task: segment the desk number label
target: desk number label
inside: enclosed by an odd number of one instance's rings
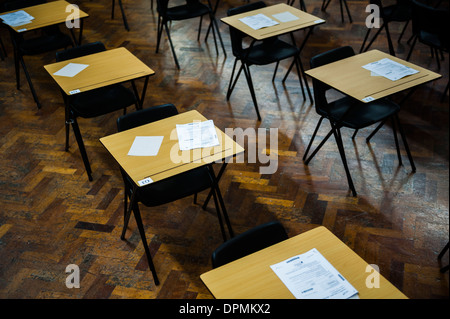
[[[22,28],[22,29],[17,30],[17,32],[23,32],[28,30],[26,28]]]
[[[321,19],[317,19],[319,20],[315,20],[314,23],[317,23],[315,24],[325,22],[325,20]]]
[[[149,177],[146,178],[142,180],[138,181],[139,186],[144,186],[148,184],[153,183],[153,180]]]
[[[78,89],[70,91],[69,92],[70,95],[76,94],[82,92]]]
[[[375,100],[373,97],[369,96],[367,97],[362,99],[363,102],[370,102]]]

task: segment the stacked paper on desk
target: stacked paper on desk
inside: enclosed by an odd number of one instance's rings
[[[415,74],[419,72],[419,71],[413,69],[392,60],[388,58],[385,58],[378,61],[373,62],[365,65],[362,67],[370,71],[376,75],[382,76],[391,80],[395,81],[409,75]]]
[[[179,143],[180,151],[189,150],[199,148],[218,146],[219,142],[213,121],[209,119],[208,121],[200,122],[201,121],[185,124],[177,124],[176,126]]]
[[[14,27],[30,23],[30,22],[35,18],[23,10],[18,11],[6,14],[0,15],[0,17],[3,21],[6,24],[12,27]]]
[[[278,22],[270,18],[263,14],[258,14],[238,19],[242,22],[253,29],[256,30],[266,27],[274,26],[279,24]]]
[[[320,253],[317,249],[313,249],[303,254],[295,256],[284,261],[270,266],[277,275],[290,291],[297,299],[348,299],[356,296],[358,292]]]

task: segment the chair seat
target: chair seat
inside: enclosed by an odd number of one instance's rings
[[[92,90],[74,95],[71,96],[70,103],[72,109],[76,115],[85,118],[92,118],[122,109],[126,106],[129,106],[136,103],[136,98],[132,91],[119,84]]]
[[[57,32],[59,33],[47,34],[38,37],[24,40],[20,43],[19,48],[22,55],[36,55],[44,53],[51,51],[55,51],[59,49],[68,47],[73,45],[71,37],[63,33]]]
[[[244,56],[248,54],[247,59],[248,64],[260,65],[264,65],[273,63],[299,54],[299,49],[279,39],[275,39],[274,41],[265,42],[253,46],[244,50],[243,55]],[[250,53],[247,51],[250,50]]]
[[[345,97],[329,104],[329,110],[330,114],[326,114],[323,110],[318,109],[318,113],[323,116],[329,117],[334,121],[340,121],[344,115],[345,120],[341,122],[344,127],[348,127],[354,129],[360,129],[376,123],[388,118],[399,111],[400,109],[399,105],[387,99],[378,100],[368,103],[362,103],[350,97]]]
[[[447,51],[449,50],[449,41],[447,37],[445,38],[440,37],[438,34],[432,33],[427,32],[423,30],[418,31],[418,36],[421,42],[426,45],[433,47],[438,48],[442,50]]]
[[[166,12],[166,16],[168,20],[183,20],[197,17],[202,16],[206,14],[210,11],[209,7],[201,3],[193,3],[195,4],[184,5],[168,8]]]
[[[138,200],[148,207],[153,207],[165,204],[200,192],[210,188],[212,185],[211,179],[207,167],[200,167],[200,168],[192,170],[186,172],[160,181],[139,189],[139,196]]]

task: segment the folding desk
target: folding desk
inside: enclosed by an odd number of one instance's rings
[[[67,97],[72,95],[115,84],[131,81],[134,93],[138,101],[138,107],[142,108],[143,103],[149,79],[155,72],[125,48],[118,48],[51,64],[44,67],[59,86],[63,93],[64,100],[66,111],[66,150],[68,147],[68,125],[70,125],[69,116],[70,112]],[[72,77],[56,75],[54,74],[70,63],[84,64],[89,66]],[[89,179],[92,180],[90,165],[84,148],[80,147],[81,154],[84,162]],[[142,92],[140,98],[134,80],[145,77]]]
[[[156,73],[124,47],[113,49],[89,55],[46,65],[44,67],[67,96],[114,84],[132,81],[134,92],[138,98],[141,108],[145,95],[149,77]],[[70,63],[87,64],[89,66],[78,74],[72,77],[67,77],[54,75],[54,73]],[[133,80],[145,78],[143,89],[140,98]]]
[[[42,4],[2,13],[2,15],[22,10],[34,17],[34,18],[30,23],[14,27],[10,26],[16,33],[20,33],[43,28],[48,26],[65,23],[68,17],[72,13],[66,11],[67,6],[72,5],[66,1],[61,0],[59,1],[54,1]],[[74,36],[73,28],[70,29],[76,43],[80,44],[81,42],[83,26],[83,22],[85,18],[89,17],[89,15],[83,11],[79,9],[79,15],[80,25],[78,42]]]
[[[306,74],[328,85],[341,92],[365,103],[391,95],[417,86],[431,81],[440,78],[441,75],[433,72],[414,64],[388,54],[378,50],[372,50],[360,54],[319,67],[305,71]],[[370,71],[366,70],[362,66],[385,58],[387,58],[418,71],[418,73],[393,81],[381,76],[372,76]]]
[[[16,37],[20,36],[23,33],[58,24],[65,23],[66,21],[72,13],[70,11],[66,13],[66,8],[72,5],[65,1],[54,1],[51,2],[10,11],[2,13],[1,15],[16,12],[22,10],[34,17],[29,23],[17,26],[7,26],[10,28],[11,36],[14,48],[14,55],[16,70],[18,70],[19,66],[18,48],[16,42]],[[79,30],[79,36],[77,41],[74,32],[74,28],[69,28],[73,39],[76,44],[80,44],[82,38],[83,22],[89,15],[81,10],[78,10],[80,23]],[[23,67],[26,74],[33,97],[39,109],[41,106],[25,66]],[[19,80],[19,73],[17,73],[17,88],[19,89],[20,85]]]
[[[399,104],[402,105],[408,97],[418,85],[426,83],[441,77],[441,75],[378,50],[372,50],[354,56],[331,63],[306,71],[306,74],[355,99],[367,103],[409,89],[411,89]],[[370,63],[386,58],[418,71],[417,73],[404,77],[394,81],[382,76],[376,76],[371,73],[372,72],[362,67]],[[399,127],[404,144],[413,172],[416,170],[414,162],[411,154],[403,130]],[[369,136],[368,141],[384,124],[383,120]]]
[[[220,299],[293,299],[293,295],[270,267],[272,265],[283,261],[289,258],[307,252],[315,247],[324,257],[357,291],[360,299],[404,299],[408,298],[380,274],[379,277],[379,287],[372,286],[371,278],[375,278],[376,270],[367,263],[333,234],[325,226],[320,226],[279,243],[202,274],[200,278],[215,298]],[[368,286],[365,281],[371,282]]]
[[[187,171],[207,165],[214,185],[213,190],[217,192],[219,200],[224,208],[223,201],[217,184],[218,180],[212,167],[212,163],[224,161],[222,168],[224,169],[228,159],[244,152],[242,147],[216,127],[216,131],[220,145],[212,147],[187,151],[180,151],[176,130],[176,125],[208,120],[198,112],[193,110],[158,121],[101,138],[100,141],[109,152],[132,181],[134,187],[126,215],[129,216],[135,201],[135,196],[141,187],[145,187],[149,182],[154,183]],[[128,153],[134,141],[136,136],[163,136],[163,141],[156,156],[129,156]],[[158,282],[156,274],[147,245],[145,242],[144,245],[148,261],[156,283]],[[229,222],[224,213],[229,229],[231,229]]]
[[[300,55],[303,48],[312,31],[314,26],[325,23],[325,20],[298,9],[286,4],[282,3],[235,15],[222,18],[221,21],[251,37],[252,41],[250,45],[250,50],[256,41],[260,41],[269,38],[286,34],[290,34],[293,41],[294,39],[292,32],[308,28],[310,28],[300,47],[299,46]],[[276,25],[255,30],[238,19],[255,15],[257,14],[263,14],[280,23]],[[298,18],[298,19],[286,22],[282,22],[273,15],[288,13]],[[294,61],[290,67],[283,80],[285,80],[294,64]],[[310,100],[312,101],[311,94],[308,85],[306,85]],[[303,69],[300,57],[299,55],[301,69],[303,73]],[[299,74],[299,77],[304,76],[303,74]],[[306,84],[306,79],[304,79]]]

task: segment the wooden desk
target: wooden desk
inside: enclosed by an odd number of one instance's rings
[[[121,47],[81,57],[46,65],[44,67],[67,96],[110,85],[138,79],[144,77],[146,78],[143,90],[140,99],[140,104],[142,107],[149,76],[153,75],[155,72],[125,48]],[[88,67],[73,77],[67,77],[54,75],[54,73],[70,63],[88,64]],[[135,94],[139,97],[134,86]]]
[[[359,299],[403,299],[408,298],[380,274],[380,288],[367,288],[365,279],[375,271],[372,267],[370,272],[366,272],[367,263],[327,229],[321,226],[252,254],[200,275],[201,279],[216,299],[290,299],[295,298],[269,266],[315,248],[348,280],[359,293]]]
[[[135,209],[136,195],[141,187],[148,185],[140,182],[147,181],[149,177],[153,183],[208,164],[209,174],[213,183],[210,194],[215,191],[222,207],[224,217],[231,235],[232,230],[218,186],[218,181],[220,177],[216,177],[211,166],[214,162],[221,161],[244,152],[244,149],[216,127],[216,131],[220,145],[218,146],[187,151],[180,151],[176,128],[176,124],[184,124],[207,120],[200,113],[194,110],[176,115],[165,119],[114,134],[100,139],[102,143],[133,182],[133,188],[130,203],[124,217],[127,222],[132,210],[139,229],[149,265],[156,285],[160,284],[157,275],[145,237],[145,233],[139,211]],[[156,156],[127,156],[128,152],[136,136],[163,136],[163,141]],[[225,161],[221,168],[225,169],[227,162]],[[122,233],[122,238],[124,238],[125,227]]]
[[[23,10],[35,18],[30,23],[19,26],[13,27],[9,27],[18,33],[34,30],[53,25],[64,23],[68,17],[72,12],[66,12],[67,6],[72,5],[66,1],[54,1],[21,9],[9,11],[1,14],[11,13],[18,11]],[[89,17],[89,15],[83,11],[79,10],[80,27],[80,31],[78,43],[82,42],[81,41],[82,25],[83,19]],[[70,32],[73,32],[72,28]]]
[[[216,127],[216,131],[220,144],[219,146],[187,151],[180,151],[176,131],[176,124],[182,124],[191,123],[195,121],[206,121],[207,119],[198,112],[194,110],[183,113],[155,122],[132,129],[101,138],[100,141],[111,154],[122,168],[134,182],[140,188],[139,181],[149,177],[155,182],[175,175],[237,155],[245,150],[238,144]],[[163,142],[157,155],[152,157],[144,156],[127,156],[128,152],[136,136],[163,136]],[[181,158],[190,160],[177,162]]]
[[[324,23],[324,20],[315,16],[283,3],[281,3],[256,10],[222,18],[221,21],[232,27],[237,29],[256,40],[263,40],[271,37],[278,36]],[[238,19],[240,19],[244,17],[256,15],[257,14],[263,14],[280,23],[274,26],[263,28],[258,30],[254,30]],[[282,22],[272,16],[275,14],[283,13],[287,11],[300,19],[288,22]]]
[[[441,77],[441,75],[378,50],[372,50],[316,68],[305,71],[306,74],[334,88],[342,93],[364,102],[368,102],[365,98],[370,97],[376,100],[436,79]],[[371,71],[362,68],[363,65],[383,59],[388,58],[394,61],[419,71],[418,73],[403,78],[396,81],[392,81],[381,76],[371,76]]]

